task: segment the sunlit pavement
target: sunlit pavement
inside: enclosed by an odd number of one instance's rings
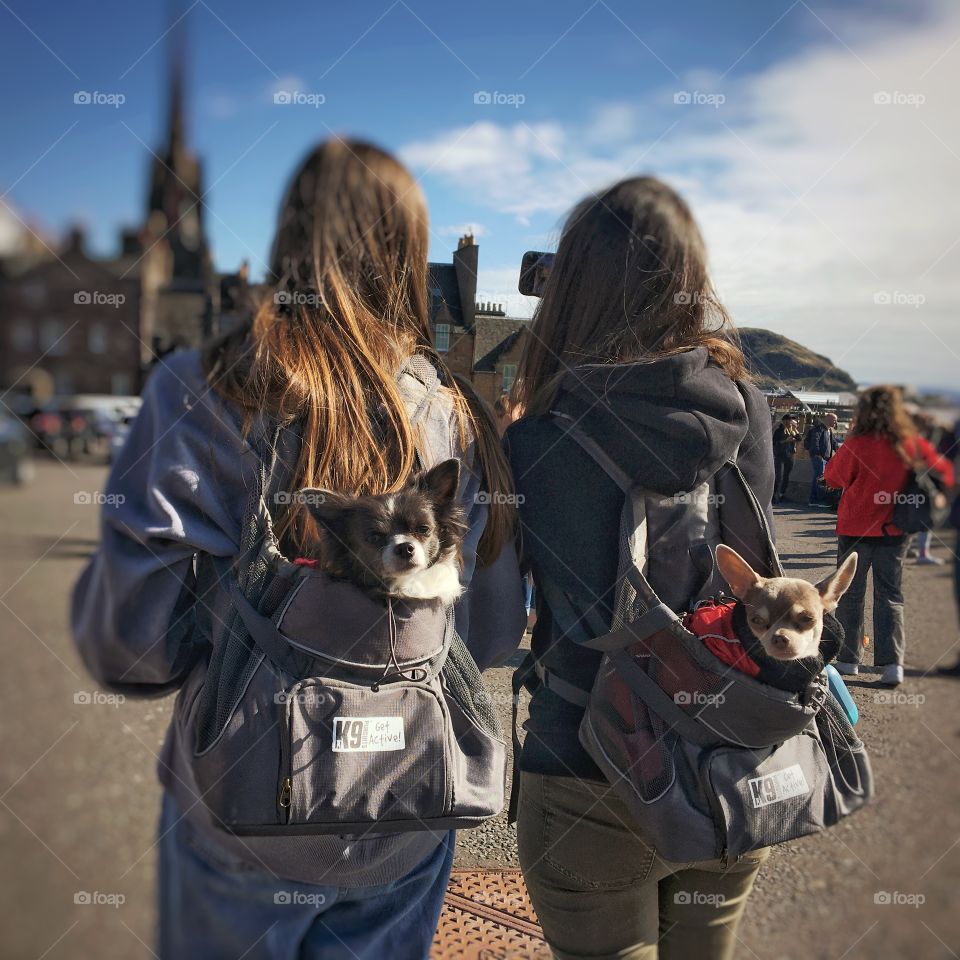
[[[153,769],[173,700],[125,702],[99,695],[79,664],[67,632],[68,591],[95,543],[98,507],[93,502],[104,487],[104,468],[40,461],[35,483],[24,489],[0,487],[0,525],[6,540],[0,559],[0,617],[5,663],[1,682],[3,744],[0,754],[0,843],[4,852],[0,891],[13,922],[4,931],[0,955],[11,960],[66,957],[150,958],[153,934],[153,834],[160,796]],[[741,933],[740,958],[805,958],[948,957],[960,942],[960,912],[955,909],[960,870],[960,683],[926,673],[940,660],[954,660],[958,648],[949,569],[908,565],[905,580],[908,631],[907,682],[894,694],[871,685],[875,675],[868,672],[851,688],[863,715],[859,729],[871,751],[879,793],[873,806],[828,833],[778,849],[761,875]],[[836,556],[830,512],[787,507],[778,510],[779,545],[787,568],[811,579],[827,572]],[[461,835],[457,864],[464,866],[515,866],[514,836],[500,817],[484,828]],[[489,674],[491,692],[509,726],[509,667]]]

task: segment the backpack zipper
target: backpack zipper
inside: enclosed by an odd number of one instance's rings
[[[284,822],[287,822],[289,818],[289,809],[291,804],[292,784],[292,780],[289,776],[284,778],[282,782],[278,799],[278,805],[283,813]]]
[[[720,851],[719,861],[722,870],[726,871],[729,864],[729,854],[726,821],[722,805],[715,793],[711,774],[711,763],[718,753],[727,750],[723,747],[715,747],[707,752],[700,765],[701,778],[706,782],[702,784],[704,794],[711,812],[711,818],[717,840],[717,845]]]
[[[281,759],[281,781],[277,797],[278,815],[279,823],[284,824],[289,823],[292,803],[292,781],[290,747],[292,718],[291,713],[291,697],[300,692],[297,684],[288,694],[283,706],[283,721],[279,724],[281,737],[280,751]]]

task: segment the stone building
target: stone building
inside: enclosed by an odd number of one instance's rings
[[[183,23],[172,33],[166,132],[163,143],[151,156],[142,225],[121,231],[117,256],[97,259],[86,253],[82,231],[73,229],[60,251],[25,229],[22,247],[0,256],[0,388],[16,390],[28,405],[31,398],[41,403],[53,393],[131,394],[139,392],[146,373],[157,359],[173,349],[196,346],[217,331],[221,314],[229,318],[243,311],[248,289],[246,266],[235,274],[217,275],[213,269],[204,224],[202,163],[187,143],[184,92]]]
[[[529,324],[529,320],[507,317],[500,304],[476,302],[479,247],[472,235],[466,234],[460,238],[451,263],[430,262],[429,267],[429,296],[431,329],[438,352],[443,354],[450,369],[471,382],[480,396],[491,404],[512,387]]]
[[[22,250],[0,252],[0,390],[15,387],[26,407],[56,394],[137,394],[151,365],[171,350],[198,346],[210,336],[241,322],[250,314],[257,291],[249,282],[246,264],[234,274],[216,274],[206,238],[202,162],[189,145],[186,129],[183,20],[171,37],[166,133],[162,144],[150,157],[142,224],[122,231],[116,256],[98,259],[87,254],[81,230],[73,230],[61,250],[27,230]],[[452,370],[473,383],[481,397],[492,403],[512,386],[529,321],[508,317],[499,304],[477,302],[478,245],[470,234],[461,237],[450,263],[429,263],[430,327],[436,343]]]
[[[113,262],[94,259],[86,253],[82,231],[73,230],[59,256],[20,255],[4,259],[0,285],[0,384],[5,389],[44,402],[54,394],[92,393],[125,395],[138,391],[140,384],[141,351],[140,334],[141,287],[139,277],[119,275]]]

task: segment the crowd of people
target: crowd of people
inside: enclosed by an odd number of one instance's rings
[[[427,209],[416,181],[397,160],[374,146],[334,139],[316,148],[298,169],[282,204],[271,260],[274,287],[313,295],[266,302],[251,323],[198,353],[174,355],[153,373],[142,409],[108,482],[120,506],[104,514],[102,545],[75,589],[72,624],[81,654],[97,680],[130,694],[154,695],[201,684],[211,668],[224,669],[214,620],[233,609],[219,579],[199,576],[238,556],[249,494],[267,465],[285,467],[283,487],[379,494],[398,488],[422,460],[461,459],[466,523],[457,629],[480,669],[502,662],[522,640],[521,576],[538,585],[531,648],[562,686],[590,691],[603,654],[573,642],[559,624],[562,617],[614,619],[624,495],[615,477],[669,500],[672,520],[697,508],[688,496],[734,461],[772,530],[801,442],[812,462],[811,504],[839,487],[838,560],[855,549],[861,558],[856,581],[837,613],[848,637],[841,668],[854,674],[861,656],[865,579],[874,573],[876,659],[890,683],[902,679],[905,638],[900,581],[907,537],[891,525],[892,499],[922,462],[947,490],[953,469],[910,424],[895,388],[865,391],[846,440],[840,445],[831,414],[804,437],[791,414],[772,432],[768,407],[727,329],[731,321],[712,290],[701,233],[685,200],[658,179],[634,176],[581,201],[569,215],[531,328],[514,395],[493,415],[447,367],[431,340],[427,303]],[[203,796],[186,804],[168,775],[160,827],[160,958],[424,958],[436,928],[454,852],[450,831],[355,833],[335,837],[286,832],[283,820],[262,836],[240,843],[204,812]],[[519,763],[518,850],[526,882],[546,937],[557,957],[730,957],[755,878],[769,849],[690,862],[667,861],[635,822],[577,737],[584,707],[558,695],[553,683],[535,687]],[[681,610],[702,582],[703,551],[669,539],[666,527],[649,530],[647,577],[660,596]],[[279,546],[290,557],[303,556],[317,534],[308,509],[288,495],[282,509],[270,504]],[[196,702],[179,697],[166,750],[194,759]],[[230,702],[221,705],[228,735],[262,716],[262,705],[238,710],[251,675],[239,672]],[[593,455],[565,434],[563,423],[576,423]],[[254,657],[251,670],[274,669]],[[411,429],[412,409],[425,429]]]
[[[921,410],[909,413],[900,388],[883,384],[862,391],[845,439],[841,442],[837,432],[838,418],[832,411],[816,418],[804,435],[800,429],[800,415],[787,412],[772,435],[776,470],[775,503],[785,501],[798,445],[809,453],[811,472],[809,507],[834,506],[837,512],[838,564],[852,553],[858,554],[858,568],[853,582],[840,602],[837,613],[844,630],[845,642],[835,668],[843,675],[857,675],[865,641],[864,608],[868,580],[873,579],[873,651],[875,666],[882,668],[880,683],[896,687],[904,680],[905,622],[902,582],[904,561],[912,555],[917,564],[939,566],[944,562],[930,548],[947,520],[947,509],[955,484],[954,460],[960,455],[957,430],[945,430]],[[929,517],[914,531],[902,532],[893,521],[898,502],[911,507],[910,497],[930,496]],[[913,490],[909,481],[917,474],[929,479],[930,490]],[[960,589],[956,598],[960,610]]]

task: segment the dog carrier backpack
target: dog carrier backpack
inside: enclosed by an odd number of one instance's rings
[[[280,553],[268,503],[290,502],[275,456],[282,440],[279,430],[269,453],[264,449],[261,487],[250,495],[240,553],[233,561],[203,561],[213,566],[206,574],[220,600],[212,619],[213,649],[204,682],[193,702],[179,711],[183,741],[194,745],[190,763],[204,801],[220,827],[241,835],[358,834],[471,827],[498,813],[503,803],[506,751],[495,712],[476,665],[455,629],[452,605],[426,600],[377,603],[352,584],[333,580],[320,570],[290,561]]]
[[[873,793],[869,760],[845,713],[829,691],[824,674],[817,677],[804,697],[761,683],[714,656],[652,588],[645,573],[648,557],[647,528],[660,508],[672,511],[671,523],[685,522],[701,539],[689,549],[693,557],[727,539],[762,575],[783,575],[764,515],[735,462],[727,462],[702,488],[665,501],[634,487],[630,479],[592,440],[568,422],[566,431],[624,491],[615,610],[610,624],[590,604],[580,616],[566,593],[548,580],[537,580],[562,638],[604,653],[592,690],[582,690],[550,671],[549,652],[542,662],[531,657],[514,675],[514,693],[543,684],[561,698],[585,708],[579,732],[580,742],[629,809],[641,829],[663,858],[679,863],[729,857],[819,831],[862,807]],[[723,582],[713,563],[688,601],[691,605],[720,593]],[[510,813],[516,804],[517,771]],[[515,723],[514,752],[520,754]]]

